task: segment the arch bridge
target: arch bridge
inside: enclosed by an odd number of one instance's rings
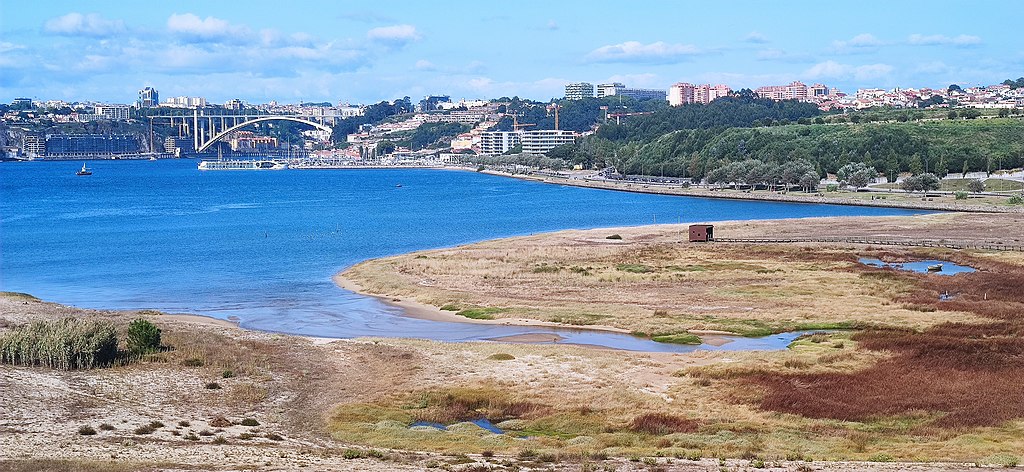
[[[308,125],[329,133],[333,133],[333,129],[329,122],[333,117],[305,115],[207,115],[199,110],[193,110],[193,115],[177,115],[151,116],[150,119],[170,120],[170,126],[178,128],[180,137],[189,136],[193,137],[193,149],[198,153],[206,151],[220,139],[247,126],[262,122],[277,121],[290,121]]]

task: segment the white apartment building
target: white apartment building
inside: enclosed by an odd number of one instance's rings
[[[130,108],[126,105],[98,105],[94,107],[95,109],[95,114],[103,117],[109,120],[129,120]]]
[[[565,100],[577,100],[594,97],[594,87],[592,84],[584,82],[580,82],[576,83],[572,83],[565,85]]]
[[[521,144],[523,153],[536,154],[543,154],[560,145],[575,143],[576,133],[572,131],[560,130],[540,130],[522,131],[492,131],[480,133],[480,155],[497,155],[507,152],[516,146]]]
[[[202,108],[207,106],[207,102],[205,98],[201,97],[194,97],[181,96],[177,97],[171,97],[165,102],[160,104],[161,107],[180,108]]]
[[[533,130],[522,132],[521,138],[522,152],[533,154],[543,154],[558,146],[565,144],[571,144],[575,143],[576,137],[576,133],[572,131],[560,130]]]
[[[521,143],[521,131],[487,131],[480,134],[480,155],[500,155],[510,150]]]

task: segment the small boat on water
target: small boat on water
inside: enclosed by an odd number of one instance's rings
[[[75,174],[79,176],[92,175],[92,173],[91,169],[87,168],[87,164],[83,164],[82,168]]]
[[[398,183],[400,184],[396,184],[396,188],[398,188],[402,187],[402,184]]]
[[[930,272],[941,272],[943,267],[944,266],[941,263],[927,266],[927,271]]]

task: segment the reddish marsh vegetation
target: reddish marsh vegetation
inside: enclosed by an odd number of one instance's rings
[[[940,427],[994,426],[1011,419],[1024,417],[1024,312],[1024,267],[957,254],[951,259],[981,269],[977,272],[955,276],[921,275],[914,277],[916,290],[894,301],[942,310],[971,312],[994,320],[983,324],[944,323],[921,332],[895,329],[876,329],[863,331],[854,337],[864,349],[893,352],[894,356],[858,372],[753,376],[752,381],[767,388],[761,400],[761,408],[798,414],[809,417],[848,420],[867,420],[880,417],[909,416],[922,417],[928,425]],[[945,292],[955,295],[951,301],[939,301],[938,294]]]

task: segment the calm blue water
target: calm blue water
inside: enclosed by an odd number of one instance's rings
[[[878,259],[872,258],[859,258],[860,263],[874,267],[890,267],[895,269],[902,270],[940,275],[955,275],[961,273],[969,273],[977,271],[973,267],[959,265],[949,261],[933,260],[927,260],[899,263],[887,263]],[[938,271],[929,271],[928,267],[938,264],[941,264],[942,268]]]
[[[330,280],[336,272],[365,259],[422,249],[457,245],[486,239],[564,229],[697,221],[850,215],[907,215],[921,212],[883,208],[734,201],[638,194],[543,184],[462,171],[409,170],[198,171],[194,160],[92,161],[93,176],[75,176],[82,162],[0,162],[0,290],[26,292],[49,301],[90,308],[133,309],[148,308],[240,319],[244,328],[333,337],[392,336],[461,341],[553,330],[425,321],[402,316],[400,310],[338,288]],[[685,351],[693,347],[666,345],[622,335],[558,329],[566,341],[642,350]]]

